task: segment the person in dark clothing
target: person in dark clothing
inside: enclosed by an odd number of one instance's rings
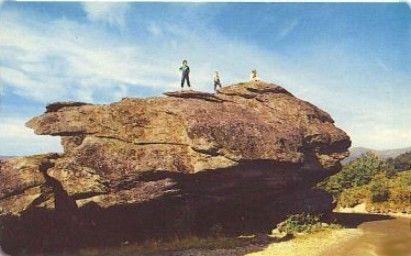
[[[183,90],[185,80],[187,83],[187,85],[190,89],[191,91],[191,87],[189,79],[189,75],[190,69],[188,65],[187,64],[187,60],[183,60],[182,65],[179,69],[182,73],[181,82],[181,90]]]
[[[213,77],[214,85],[214,91],[217,91],[217,86],[221,89],[222,87],[219,75],[219,72],[217,71],[216,70]]]

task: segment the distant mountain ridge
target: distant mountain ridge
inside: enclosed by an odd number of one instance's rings
[[[411,147],[400,148],[396,149],[378,150],[362,147],[354,147],[349,149],[350,153],[350,156],[343,160],[342,163],[345,164],[350,162],[356,159],[362,155],[363,154],[370,151],[374,153],[379,157],[382,159],[394,158],[404,153],[409,152],[411,151]]]

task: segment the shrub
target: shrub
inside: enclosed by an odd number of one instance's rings
[[[344,207],[353,207],[366,201],[369,196],[369,192],[367,188],[363,186],[361,187],[357,187],[348,189],[344,191],[339,195],[338,200],[338,205]]]
[[[402,154],[398,156],[393,159],[391,158],[387,160],[387,163],[393,166],[393,168],[397,171],[402,171],[411,169],[411,151]]]
[[[306,232],[313,232],[318,230],[321,228],[320,217],[321,216],[311,214],[309,213],[302,213],[298,214],[290,215],[286,220],[279,224],[277,226],[278,231],[283,232],[288,234],[292,234]]]
[[[357,159],[344,166],[342,171],[330,177],[317,186],[331,193],[336,201],[338,206],[343,207],[353,207],[361,203],[367,202],[366,209],[373,211],[389,212],[390,211],[399,212],[397,211],[407,212],[411,212],[411,170],[404,170],[404,168],[409,168],[409,163],[411,163],[411,152],[401,155],[397,158],[388,160],[385,162],[379,159],[375,154],[368,152]]]
[[[395,178],[390,180],[390,185],[392,186],[410,188],[411,186],[411,170],[407,170],[409,171],[399,172]]]
[[[403,171],[397,174],[397,175],[394,179],[390,179],[388,183],[389,189],[389,200],[396,211],[404,211],[409,212],[411,209],[411,170]]]
[[[371,182],[369,186],[370,192],[370,198],[371,202],[383,202],[388,200],[389,196],[388,183],[388,179],[384,177],[386,176],[380,175],[376,175],[372,182]]]
[[[341,207],[352,207],[363,202],[367,202],[366,208],[370,211],[375,212],[411,212],[411,170],[407,170],[399,173],[391,178],[387,178],[384,174],[377,174],[369,184],[358,187],[350,188],[345,190],[338,195],[338,205]]]

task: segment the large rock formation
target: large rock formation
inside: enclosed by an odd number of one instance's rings
[[[34,130],[36,134],[61,136],[64,153],[15,158],[0,162],[0,213],[3,219],[2,247],[11,252],[24,248],[30,250],[47,250],[99,243],[116,243],[121,241],[190,233],[206,234],[216,226],[230,233],[268,230],[288,214],[301,211],[326,212],[333,208],[331,197],[325,193],[312,188],[316,183],[340,169],[340,160],[346,157],[350,139],[343,131],[335,127],[330,115],[309,103],[298,99],[280,86],[259,82],[251,82],[228,86],[214,94],[191,91],[164,93],[169,97],[154,97],[143,99],[129,98],[107,105],[94,105],[77,102],[55,103],[48,106],[45,113],[29,121],[26,125]]]

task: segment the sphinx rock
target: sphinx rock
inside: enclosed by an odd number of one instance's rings
[[[9,159],[0,164],[0,179],[10,181],[0,184],[0,215],[7,219],[9,231],[17,233],[13,238],[7,238],[2,243],[10,252],[23,245],[30,250],[45,250],[70,246],[80,246],[101,243],[113,243],[154,237],[197,232],[206,233],[215,225],[220,225],[227,233],[238,233],[269,230],[289,214],[303,211],[314,212],[329,212],[333,208],[332,199],[327,193],[312,188],[316,183],[340,170],[340,161],[348,155],[349,137],[335,125],[330,115],[313,105],[297,98],[280,86],[263,82],[248,82],[225,87],[214,94],[192,91],[164,93],[168,97],[128,98],[108,105],[96,105],[76,102],[50,104],[45,113],[30,120],[26,125],[40,135],[60,136],[65,153]],[[69,238],[63,242],[57,239],[54,232]],[[45,240],[49,241],[45,248],[39,248],[38,244]],[[24,235],[14,231],[17,226],[25,231]],[[23,225],[30,225],[32,232],[24,229]],[[13,244],[14,239],[19,242],[19,246]]]

